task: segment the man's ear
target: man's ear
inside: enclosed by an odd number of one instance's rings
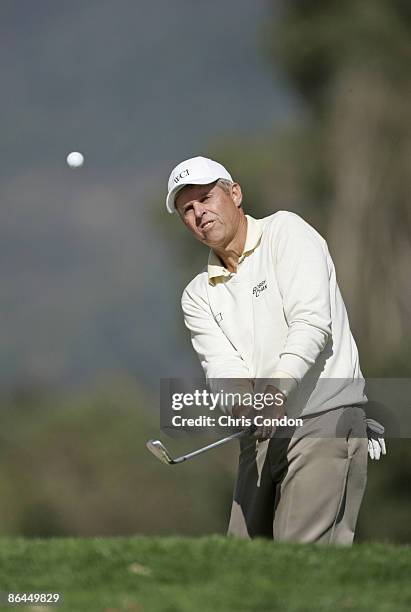
[[[238,208],[241,207],[243,197],[242,195],[242,191],[240,185],[237,183],[233,183],[232,188],[232,197],[235,204]]]

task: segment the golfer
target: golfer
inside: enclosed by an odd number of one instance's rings
[[[367,476],[367,447],[372,459],[385,452],[383,431],[376,422],[367,422],[363,407],[367,400],[356,345],[350,330],[346,309],[336,279],[335,268],[324,239],[297,214],[281,210],[263,219],[256,219],[243,212],[241,187],[221,164],[201,156],[182,161],[172,171],[168,182],[167,211],[177,214],[195,238],[210,249],[207,267],[190,282],[183,292],[182,307],[186,326],[210,387],[219,392],[222,378],[226,389],[270,393],[278,399],[263,406],[264,424],[242,440],[237,478],[228,533],[243,538],[266,537],[281,541],[335,543],[348,545],[352,543]],[[275,426],[275,417],[300,417],[303,425],[291,428]],[[231,408],[221,406],[236,418],[251,415],[250,407],[239,403]]]

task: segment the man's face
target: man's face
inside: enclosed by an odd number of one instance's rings
[[[214,182],[207,185],[187,185],[177,195],[175,201],[176,208],[182,220],[187,227],[199,241],[212,248],[223,248],[231,242],[237,231],[242,213],[240,207],[242,200],[241,187],[235,182],[230,188],[230,194]]]

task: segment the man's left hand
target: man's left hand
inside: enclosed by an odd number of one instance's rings
[[[384,437],[385,430],[383,426],[378,422],[373,419],[366,419],[367,432],[368,442],[368,451],[369,455],[372,460],[379,460],[382,455],[386,455],[386,449]]]

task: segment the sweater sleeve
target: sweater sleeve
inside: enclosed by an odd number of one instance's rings
[[[288,334],[277,365],[277,371],[288,375],[299,382],[312,366],[326,345],[331,335],[331,316],[328,259],[328,250],[325,242],[315,230],[298,216],[292,213],[286,213],[283,221],[277,229],[274,242],[276,273],[279,290],[282,297],[284,314],[288,327]]]
[[[226,393],[252,393],[251,375],[248,367],[238,352],[220,328],[214,318],[207,301],[199,294],[186,288],[181,301],[185,324],[190,332],[192,345],[199,359],[207,381],[212,391],[217,392],[222,390]],[[227,407],[220,406],[226,412]],[[232,406],[227,411],[231,412]],[[217,379],[225,379],[223,381]]]

